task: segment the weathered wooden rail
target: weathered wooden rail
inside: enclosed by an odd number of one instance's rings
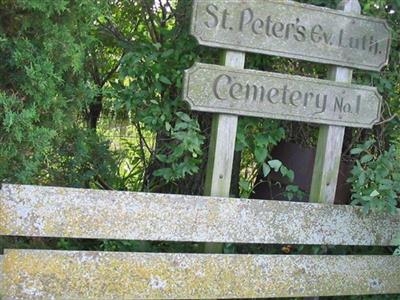
[[[320,295],[321,296],[361,294],[399,293],[400,274],[400,258],[388,256],[320,256],[254,255],[136,253],[43,251],[37,250],[10,250],[5,252],[4,270],[6,275],[6,296],[12,299],[30,299],[34,298],[57,299],[185,299],[292,297]]]
[[[5,299],[60,299],[195,299],[293,297],[400,293],[400,258],[391,256],[247,255],[97,252],[77,251],[26,250],[5,250],[2,273],[4,277],[3,292]],[[30,186],[3,185],[0,194],[0,235],[19,236],[176,241],[250,243],[357,245],[392,245],[394,236],[400,229],[400,211],[395,215],[363,215],[357,207],[309,203],[298,203],[191,196],[138,193]]]
[[[396,215],[371,214],[365,217],[359,207],[329,205],[313,203],[302,203],[178,195],[91,190],[53,187],[23,186],[3,184],[0,195],[0,235],[20,236],[143,240],[243,243],[296,244],[364,245],[365,246],[378,245],[382,246],[393,245],[393,239],[400,230],[400,217]]]

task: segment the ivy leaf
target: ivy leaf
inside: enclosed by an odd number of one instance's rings
[[[375,191],[371,192],[370,196],[373,197],[375,197],[381,194],[376,190],[373,190]]]
[[[370,209],[370,203],[368,202],[366,203],[362,206],[362,213],[365,215],[367,215]]]
[[[363,146],[364,148],[365,149],[369,149],[376,141],[374,139],[370,139],[366,141]]]
[[[281,166],[282,166],[282,162],[279,160],[271,160],[267,163],[269,164],[271,168],[273,168],[275,172],[278,172]]]
[[[181,112],[177,112],[176,114],[182,121],[187,122],[191,122],[192,120],[188,114]]]
[[[282,176],[286,177],[289,170],[283,165],[280,167],[280,172]]]
[[[251,187],[250,183],[246,180],[244,179],[240,179],[239,186],[244,190],[247,192],[251,191]]]
[[[268,153],[268,151],[266,147],[259,147],[255,148],[254,154],[257,162],[259,163],[263,163],[267,157]]]
[[[271,169],[269,165],[265,163],[263,163],[263,173],[264,177],[267,177],[271,171]]]
[[[164,58],[165,58],[172,55],[174,53],[174,49],[170,49],[166,51],[165,51],[160,55]]]
[[[161,75],[159,79],[162,83],[169,85],[173,84],[172,83],[168,78],[163,75]]]
[[[353,149],[352,149],[350,153],[353,155],[355,155],[359,154],[364,151],[363,149],[359,148],[355,148]]]
[[[287,171],[286,175],[290,181],[291,182],[293,182],[295,177],[294,171],[292,170],[288,170],[288,173]]]
[[[254,139],[255,139],[256,143],[261,146],[267,146],[270,140],[270,136],[268,135],[263,134],[259,134],[257,135],[256,135]]]
[[[368,154],[366,155],[365,155],[361,158],[360,162],[361,160],[361,163],[365,163],[370,162],[373,158],[373,156]]]

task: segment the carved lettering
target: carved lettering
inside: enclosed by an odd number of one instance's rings
[[[370,128],[374,123],[379,122],[381,99],[375,88],[361,86],[315,79],[250,70],[241,70],[220,66],[196,63],[194,67],[185,72],[184,99],[191,104],[191,108],[195,110],[233,114],[276,118],[280,119],[301,120],[325,124],[336,124],[355,127],[365,127]]]
[[[327,105],[327,100],[328,96],[327,95],[323,95],[319,94],[316,97],[316,107],[320,110],[314,114],[317,114],[325,112]]]
[[[230,87],[229,92],[229,94],[232,99],[236,100],[240,100],[242,99],[242,95],[243,87],[241,83],[236,82]]]
[[[257,101],[263,102],[265,97],[265,90],[264,86],[259,87],[255,85],[247,84],[246,85],[246,99],[250,99],[253,101]]]
[[[216,77],[213,84],[213,93],[216,98],[222,101],[243,101],[251,103],[256,102],[263,103],[265,98],[272,104],[281,104],[296,107],[302,104],[306,108],[314,107],[314,114],[324,113],[327,107],[328,95],[320,93],[307,92],[303,93],[302,91],[296,89],[292,89],[286,84],[281,87],[266,87],[266,86],[249,83],[243,83],[239,81],[235,81],[233,76],[222,74]],[[335,110],[342,112],[352,112],[344,103],[337,102],[335,105]],[[226,94],[222,94],[224,90]]]
[[[218,6],[214,4],[210,4],[205,8],[206,12],[209,17],[204,23],[208,29],[214,29],[218,28],[231,31],[238,27],[238,32],[247,32],[258,36],[263,34],[268,38],[291,40],[298,42],[306,42],[308,37],[311,42],[317,44],[323,43],[329,47],[333,46],[371,52],[376,56],[379,52],[379,46],[380,42],[371,35],[353,36],[345,33],[344,29],[340,29],[336,38],[331,28],[327,29],[320,24],[315,24],[308,28],[302,24],[300,17],[296,17],[294,21],[286,23],[274,18],[270,15],[264,18],[257,17],[251,6],[240,11],[239,26],[228,26],[235,23],[234,14],[230,12],[228,8],[220,10]]]
[[[301,25],[296,28],[297,33],[294,36],[295,40],[299,42],[303,42],[306,41],[306,29],[305,27]]]
[[[335,98],[335,102],[334,111],[337,112],[343,112],[343,107],[344,103],[343,105],[344,99],[342,98],[337,97]]]
[[[208,28],[213,28],[217,27],[218,23],[218,17],[216,14],[217,10],[218,12],[218,7],[215,5],[211,4],[207,6],[206,11],[212,18],[212,20],[208,20],[205,24]]]
[[[279,100],[275,101],[273,101],[273,98],[279,94],[279,90],[276,88],[271,88],[267,93],[267,98],[270,103],[274,104],[278,103]]]
[[[285,27],[283,23],[277,22],[278,23],[274,23],[272,27],[272,32],[274,36],[278,38],[282,38],[284,35],[283,36],[283,31]]]
[[[365,17],[350,16],[340,12],[325,9],[320,11],[314,7],[309,10],[307,5],[301,5],[275,0],[265,1],[259,0],[230,2],[226,1],[194,0],[194,19],[192,23],[192,32],[201,44],[238,50],[292,57],[320,62],[325,61],[340,65],[354,67],[353,63],[361,68],[376,70],[386,64],[389,49],[390,31],[386,24],[382,21]]]
[[[271,36],[271,32],[270,30],[272,22],[272,17],[270,16],[268,16],[266,20],[266,30],[265,30],[267,37],[270,37]]]
[[[252,8],[248,8],[244,10],[243,10],[240,15],[240,23],[239,30],[242,31],[243,31],[244,25],[248,25],[252,20],[254,15],[252,10],[250,9]]]
[[[322,35],[323,33],[323,29],[321,25],[318,24],[314,26],[311,31],[311,39],[314,43],[318,43],[323,39]]]
[[[226,8],[223,12],[222,19],[222,27],[223,29],[227,29],[229,28],[227,24],[227,19],[230,14]]]
[[[219,75],[214,82],[213,88],[213,92],[216,98],[220,100],[224,100],[228,98],[221,96],[220,85],[223,85],[223,80],[225,77],[225,81],[228,86],[230,84],[232,80],[230,76],[223,74],[221,75]]]
[[[298,102],[302,97],[302,92],[300,91],[293,91],[290,96],[290,101],[291,105],[296,106],[298,106],[297,100]]]
[[[261,19],[257,19],[253,22],[252,27],[252,31],[256,34],[262,34],[263,32],[264,23]]]

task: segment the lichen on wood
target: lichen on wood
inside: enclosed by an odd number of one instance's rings
[[[247,255],[135,253],[33,250],[5,250],[4,271],[6,276],[5,289],[6,299],[192,299],[290,297],[377,294],[400,293],[400,258],[393,256],[347,256],[289,255]]]
[[[363,215],[360,207],[330,205],[311,203],[301,203],[210,197],[124,192],[65,188],[13,185],[4,184],[0,192],[0,235],[78,238],[171,241],[250,243],[297,244],[366,245],[393,245],[395,236],[400,230],[400,212],[394,215],[378,214]]]

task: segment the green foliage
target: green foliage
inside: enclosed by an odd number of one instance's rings
[[[186,31],[173,27],[174,15],[170,21],[165,21],[165,17],[161,11],[146,10],[146,7],[140,7],[143,11],[138,13],[147,15],[152,20],[142,19],[138,20],[138,29],[134,34],[135,42],[124,45],[124,54],[116,80],[111,83],[116,98],[109,102],[110,113],[117,117],[122,116],[128,116],[129,122],[138,128],[142,127],[155,138],[154,148],[148,149],[151,155],[145,158],[142,156],[143,162],[151,171],[150,177],[154,176],[151,184],[145,188],[150,189],[161,184],[175,181],[198,172],[203,152],[203,145],[205,138],[200,129],[198,121],[188,112],[187,107],[182,100],[180,90],[182,86],[183,70],[189,68],[194,62],[197,57],[196,44],[188,35]],[[142,133],[138,131],[139,143],[147,142]],[[152,28],[151,32],[147,31],[148,27]],[[156,23],[160,27],[152,27]]]
[[[394,255],[396,256],[400,256],[400,231],[394,239],[393,243],[398,246],[396,250],[395,248]]]
[[[56,141],[59,146],[57,149],[51,149],[46,156],[47,169],[40,174],[42,182],[54,185],[61,186],[66,184],[73,187],[99,188],[104,189],[111,189],[120,185],[120,180],[117,176],[117,166],[116,161],[109,151],[110,146],[109,142],[100,137],[91,130],[73,127],[65,131],[60,141]]]
[[[114,143],[114,148],[117,143],[119,149],[114,151],[118,154],[117,159],[118,172],[120,183],[119,189],[124,189],[132,191],[139,191],[143,190],[145,165],[143,163],[147,161],[149,154],[145,149],[141,147],[142,144],[136,141],[137,137],[133,136],[133,139],[123,137],[119,139],[113,137]],[[130,130],[128,134],[132,133]]]
[[[237,133],[235,151],[242,151],[242,158],[241,163],[245,166],[240,179],[239,184],[242,191],[241,195],[247,197],[252,193],[254,182],[260,169],[261,169],[265,177],[271,172],[271,168],[278,172],[282,165],[281,161],[273,160],[270,154],[272,147],[277,145],[285,136],[285,132],[278,122],[270,120],[251,118],[244,117],[239,120]]]
[[[398,197],[400,193],[400,161],[395,147],[391,146],[388,150],[381,153],[374,153],[372,146],[376,142],[373,140],[369,140],[363,144],[360,144],[350,152],[354,155],[358,155],[355,166],[351,172],[351,176],[348,180],[352,185],[352,204],[362,204],[364,212],[368,212],[371,210],[395,213],[398,202]]]
[[[154,175],[163,177],[167,181],[173,181],[198,172],[199,170],[197,158],[202,154],[202,146],[204,138],[200,133],[200,131],[198,123],[188,115],[182,112],[175,113],[178,117],[174,126],[168,125],[168,127],[171,138],[175,139],[176,143],[167,144],[165,145],[166,151],[162,151],[168,154],[161,154],[157,155],[158,159],[169,167],[159,169],[153,173]]]
[[[271,158],[269,153],[273,146],[276,146],[285,136],[285,132],[278,122],[266,119],[246,118],[248,117],[239,119],[235,151],[248,151],[254,160],[260,165],[264,163],[266,159]],[[277,167],[277,163],[273,162],[271,167]]]
[[[290,184],[291,185],[287,185],[284,192],[283,193],[284,197],[290,201],[296,198],[297,199],[301,201],[305,199],[307,194],[296,185]]]
[[[107,148],[93,133],[78,126],[81,112],[96,93],[90,81],[86,80],[84,67],[85,63],[85,53],[90,46],[93,22],[99,13],[100,7],[90,1],[45,1],[3,1],[0,10],[0,58],[2,62],[0,69],[1,82],[0,87],[0,181],[81,186],[89,186],[89,181],[95,182],[94,176],[112,177],[112,170],[104,171],[104,164],[111,163],[112,159]]]
[[[394,255],[399,256],[400,256],[400,232],[395,240],[396,245],[398,245],[398,248],[394,251]]]
[[[374,129],[368,133],[377,140],[377,145],[381,151],[387,149],[389,144],[395,145],[398,148],[400,140],[398,132],[400,128],[400,66],[398,62],[400,61],[400,45],[399,41],[400,33],[400,6],[398,1],[376,0],[364,0],[359,2],[361,3],[364,14],[384,19],[387,21],[391,29],[392,41],[388,66],[378,73],[374,72],[367,72],[357,71],[355,74],[355,82],[376,87],[383,98],[383,104],[381,118],[386,122],[374,127]]]
[[[280,122],[271,120],[251,118],[241,118],[239,122],[235,151],[241,151],[242,155],[242,164],[243,166],[239,183],[242,197],[249,197],[255,188],[255,181],[260,172],[263,178],[267,178],[271,171],[278,173],[290,183],[294,181],[295,173],[289,169],[279,160],[271,158],[270,150],[286,137],[284,128],[280,126]],[[287,200],[291,200],[294,198],[303,199],[305,195],[296,185],[288,184],[283,194]]]

